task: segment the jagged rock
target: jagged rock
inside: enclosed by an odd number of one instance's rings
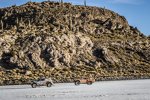
[[[96,78],[96,80],[117,79],[141,78],[145,78],[150,77],[150,38],[145,36],[136,28],[130,26],[125,18],[114,12],[106,9],[95,7],[74,6],[69,3],[62,3],[46,1],[41,3],[29,2],[23,5],[19,6],[14,6],[0,9],[0,67],[0,85],[9,84],[16,84],[29,83],[33,79],[37,79],[41,76],[52,77],[55,82],[71,82],[74,78],[83,76],[84,77],[92,76]]]

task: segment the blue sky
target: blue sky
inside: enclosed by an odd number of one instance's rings
[[[150,29],[149,31],[150,25],[150,0],[86,0],[87,1],[87,5],[102,7],[104,7],[108,9],[112,10],[124,16],[125,16],[129,23],[131,25],[138,28],[140,31],[146,35],[150,35]],[[0,0],[0,8],[10,6],[15,4],[18,5],[23,4],[30,0]],[[82,5],[84,1],[84,0],[64,0],[62,1],[69,2],[70,2],[77,5]],[[31,0],[32,1],[36,1],[40,2],[44,0]],[[52,0],[55,1],[60,1],[58,0]]]

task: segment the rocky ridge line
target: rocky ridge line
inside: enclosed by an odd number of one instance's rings
[[[41,76],[52,77],[55,82],[71,82],[74,78],[81,77],[81,76],[86,77],[93,76],[96,80],[119,79],[149,78],[150,74],[150,38],[145,36],[136,28],[130,26],[125,18],[114,12],[103,8],[94,7],[76,6],[69,3],[65,3],[53,2],[46,1],[41,3],[33,2],[29,2],[23,5],[19,6],[14,6],[0,9],[0,75],[0,85],[9,84],[24,84],[29,82],[33,79],[37,79]]]

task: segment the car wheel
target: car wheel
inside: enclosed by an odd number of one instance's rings
[[[36,88],[37,84],[33,83],[32,85],[31,83],[32,88]]]
[[[46,84],[48,86],[46,87],[51,87],[52,85],[50,82]]]
[[[93,82],[89,81],[88,80],[87,85],[92,85],[92,83]]]
[[[75,81],[75,85],[80,85],[80,81]]]

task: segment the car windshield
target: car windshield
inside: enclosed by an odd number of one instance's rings
[[[44,81],[46,79],[44,78],[40,78],[36,81]]]

